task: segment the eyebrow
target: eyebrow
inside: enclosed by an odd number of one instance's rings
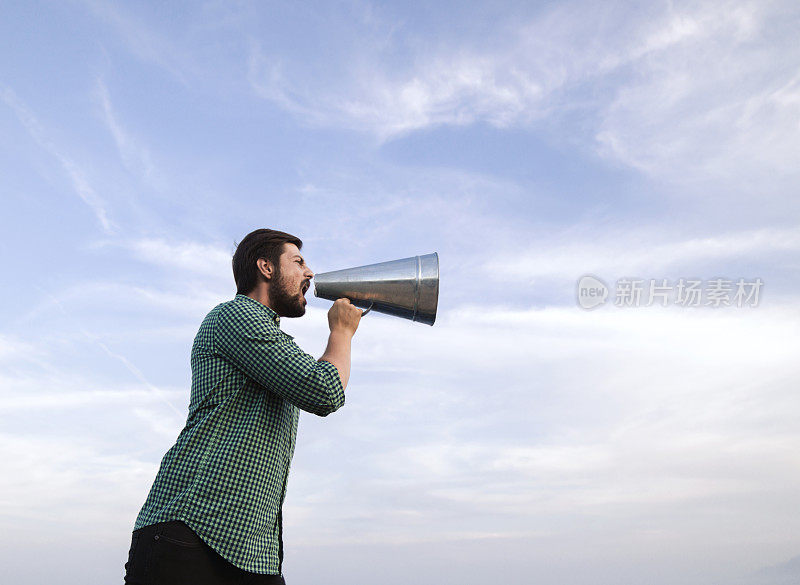
[[[304,264],[304,260],[303,257],[298,254],[296,254],[292,256],[292,259],[296,258],[300,258],[300,259]]]

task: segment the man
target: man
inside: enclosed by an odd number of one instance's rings
[[[216,306],[205,318],[194,341],[191,354],[192,384],[187,422],[173,446],[165,455],[151,490],[135,522],[125,579],[128,585],[283,584],[282,506],[297,430],[298,408],[324,417],[342,406],[350,371],[351,340],[359,324],[361,311],[346,299],[338,299],[327,313],[330,331],[326,352],[317,360],[302,351],[279,326],[281,317],[301,317],[305,312],[305,294],[314,275],[300,254],[301,240],[278,230],[259,229],[247,235],[237,247],[232,261],[237,293],[234,299]]]

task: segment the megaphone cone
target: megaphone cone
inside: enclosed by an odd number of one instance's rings
[[[314,278],[314,295],[328,300],[347,298],[358,307],[404,318],[430,325],[434,324],[437,312],[439,281],[439,269],[438,254],[435,253],[357,267],[316,274]]]

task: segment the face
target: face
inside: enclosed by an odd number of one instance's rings
[[[270,306],[281,317],[299,317],[305,314],[307,301],[304,296],[310,286],[310,281],[315,275],[306,264],[298,248],[293,244],[284,244],[284,248],[270,286]]]

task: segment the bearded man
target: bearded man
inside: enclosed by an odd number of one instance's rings
[[[198,585],[243,584],[283,585],[282,509],[291,459],[294,451],[299,409],[324,417],[343,406],[351,361],[351,342],[362,313],[346,299],[338,299],[327,313],[330,331],[326,350],[318,360],[302,351],[280,327],[280,317],[301,317],[305,312],[307,290],[314,275],[299,252],[303,244],[297,237],[276,230],[260,229],[248,234],[238,245],[232,261],[237,291],[235,298],[214,308],[204,319],[195,338],[191,354],[192,383],[187,423],[163,459],[156,479],[136,521],[125,575],[127,585],[186,584]]]

